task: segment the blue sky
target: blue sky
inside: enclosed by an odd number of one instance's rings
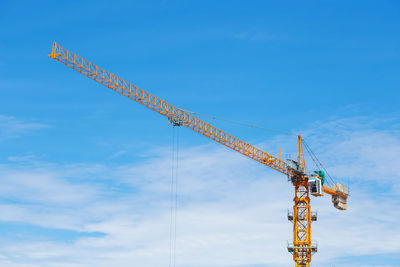
[[[347,212],[337,212],[331,205],[329,197],[313,199],[313,207],[319,211],[319,220],[313,226],[313,238],[319,242],[319,252],[313,257],[313,266],[400,266],[399,221],[400,168],[396,161],[400,153],[399,116],[400,3],[396,1],[112,1],[6,1],[0,2],[0,187],[0,266],[130,266],[133,261],[149,267],[168,265],[172,131],[165,118],[119,95],[47,57],[53,41],[180,108],[260,126],[303,134],[335,179],[350,184],[352,194]],[[286,178],[187,129],[180,129],[179,196],[177,239],[177,266],[243,267],[286,266],[293,263],[284,247],[291,236],[291,225],[285,221],[286,209],[291,207],[292,189]],[[296,138],[239,126],[203,117],[216,126],[276,156],[280,146],[285,154],[296,155]]]

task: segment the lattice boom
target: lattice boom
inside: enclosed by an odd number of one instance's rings
[[[289,170],[285,162],[228,134],[217,128],[178,108],[122,79],[58,45],[54,42],[52,52],[49,56],[54,59],[66,65],[92,79],[129,98],[167,117],[177,121],[183,125],[195,131],[244,155],[289,176],[296,175]]]

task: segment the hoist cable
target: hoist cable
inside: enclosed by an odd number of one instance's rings
[[[310,155],[312,159],[318,168],[321,170],[320,168],[322,168],[328,177],[329,177],[333,184],[335,184],[335,182],[326,169],[322,164],[318,158],[304,139],[303,138],[303,142],[305,145],[306,149]]]
[[[303,142],[305,145],[306,149],[314,163],[315,163],[316,167],[321,171],[321,169],[323,169],[328,177],[329,177],[333,184],[332,185],[335,183],[329,174],[326,169],[319,160],[315,154],[311,149],[307,143],[306,143],[303,138]],[[331,183],[328,180],[326,181],[329,183]]]
[[[210,115],[198,113],[196,112],[185,110],[184,110],[185,112],[201,116],[209,117],[210,118],[227,122],[251,128],[255,128],[271,132],[279,133],[281,134],[299,136],[296,134],[287,132],[273,129],[262,127],[254,125],[236,121],[225,119]]]
[[[177,127],[176,147],[176,155],[175,159],[176,159],[175,178],[175,220],[174,239],[174,246],[173,265],[175,267],[176,265],[176,254],[177,234],[177,228],[178,200],[178,185],[179,157],[179,136],[180,130],[179,132],[180,127]]]
[[[170,245],[169,252],[169,267],[176,267],[176,257],[177,223],[178,196],[178,185],[179,153],[179,126],[176,131],[174,125],[172,128],[172,142],[171,150],[172,154],[171,159],[171,174],[170,197],[170,238],[169,247]]]
[[[172,127],[172,131],[171,154],[171,175],[170,196],[170,230],[169,251],[169,267],[172,267],[173,251],[173,223],[174,204],[173,200],[174,184],[174,174],[175,158],[174,160],[175,154],[175,132],[174,127]]]

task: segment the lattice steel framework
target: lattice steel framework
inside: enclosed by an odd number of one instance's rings
[[[308,187],[308,177],[304,174],[300,175],[289,168],[285,162],[228,134],[217,128],[149,93],[105,70],[62,47],[54,42],[52,52],[49,56],[88,77],[123,95],[167,117],[174,123],[185,126],[209,138],[286,175],[292,180],[295,187],[295,194],[293,212],[293,240],[292,253],[297,266],[309,266],[312,252],[311,237],[310,201]],[[302,150],[301,137],[299,137],[299,152],[297,158],[298,161],[305,170],[304,156]],[[323,187],[324,192],[332,195],[341,193],[333,190],[329,188]]]
[[[293,254],[293,258],[296,263],[296,266],[307,266],[311,260],[311,219],[310,202],[308,186],[308,182],[298,183],[300,184],[295,183],[295,194],[293,210],[293,245],[294,249]]]

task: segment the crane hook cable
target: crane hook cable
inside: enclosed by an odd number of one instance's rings
[[[171,149],[172,153],[171,166],[171,174],[170,197],[170,232],[169,255],[169,267],[176,266],[176,251],[177,229],[177,223],[178,189],[178,177],[179,145],[179,126],[175,133],[175,128],[173,125],[172,130],[172,145]]]
[[[175,220],[174,239],[174,249],[173,266],[175,267],[176,265],[176,256],[177,236],[177,223],[178,203],[178,181],[179,161],[179,135],[180,131],[178,130],[180,129],[178,126],[177,130],[176,149],[176,162],[175,181]]]
[[[171,152],[171,176],[170,195],[170,223],[169,250],[169,267],[173,266],[172,265],[172,257],[173,251],[172,238],[173,232],[172,234],[173,224],[173,215],[174,209],[173,200],[174,180],[174,168],[175,162],[174,158],[175,154],[175,132],[173,127],[172,129],[172,133]]]

